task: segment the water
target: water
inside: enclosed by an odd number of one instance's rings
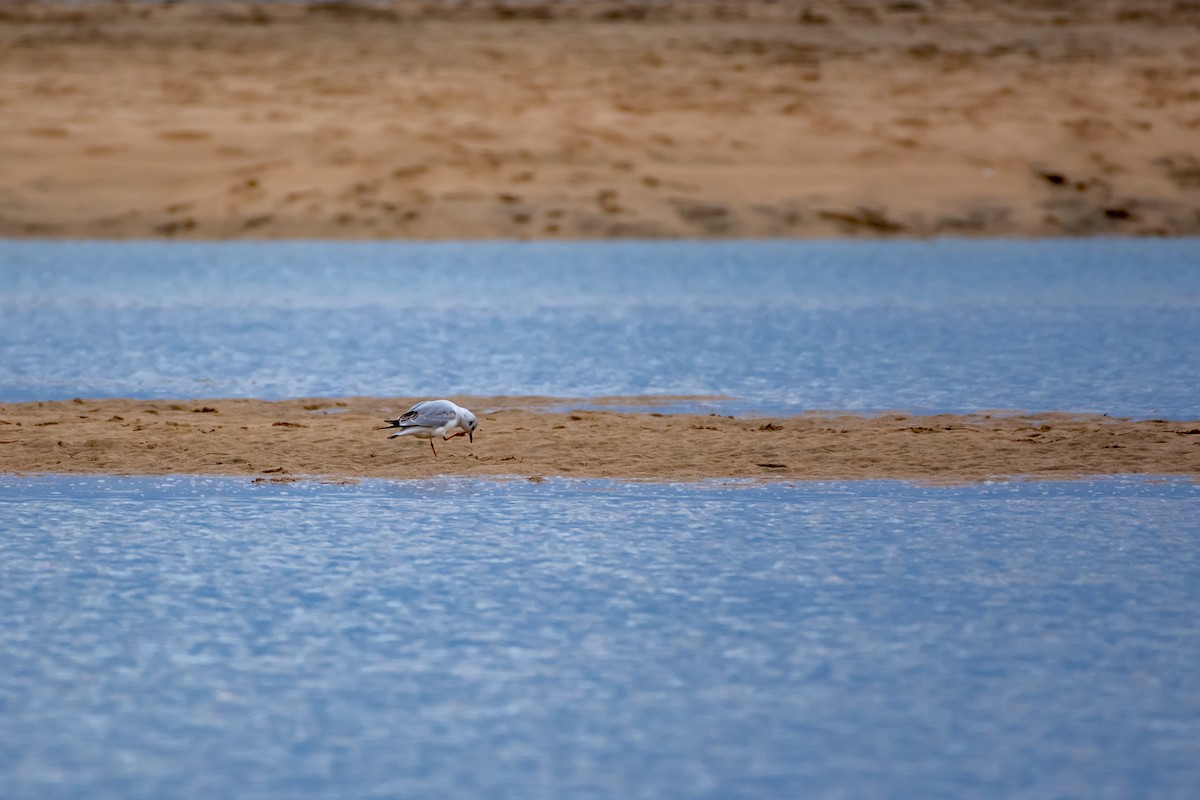
[[[1200,240],[1097,240],[1043,242],[955,241],[895,243],[810,242],[454,244],[0,242],[0,401],[126,396],[149,398],[346,396],[539,395],[574,398],[659,394],[721,397],[668,409],[789,414],[807,410],[965,412],[988,409],[1059,410],[1191,420],[1200,415]]]
[[[0,476],[0,791],[3,800],[340,797],[471,798],[1190,798],[1200,780],[1200,490],[1188,479],[1135,478],[926,487],[896,482],[633,484],[604,481],[434,481],[256,485],[241,478]],[[1200,418],[1200,241],[441,244],[0,242],[0,401],[129,396],[144,398],[447,395],[706,395],[665,409],[784,414],[812,409],[946,411],[1055,409],[1178,419]]]
[[[1129,479],[933,488],[886,482],[779,485],[664,485],[552,480],[542,484],[458,480],[257,486],[233,478],[0,478],[0,768],[6,798],[338,797],[479,798],[894,798],[1193,797],[1200,778],[1200,488],[1188,481]]]

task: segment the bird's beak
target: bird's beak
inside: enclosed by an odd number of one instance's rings
[[[472,431],[468,431],[468,434],[469,440],[472,444],[473,442],[473,433]]]

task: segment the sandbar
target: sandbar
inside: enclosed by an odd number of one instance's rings
[[[259,481],[409,479],[449,476],[543,479],[555,477],[687,482],[715,479],[805,480],[896,479],[930,482],[972,482],[1023,477],[1058,479],[1117,474],[1200,476],[1200,421],[1134,420],[1091,414],[984,413],[967,415],[853,414],[814,413],[782,418],[608,410],[593,404],[571,411],[572,401],[553,398],[452,398],[477,412],[481,423],[473,439],[438,440],[436,457],[425,439],[389,439],[382,421],[406,410],[417,398],[358,398],[269,401],[251,399],[161,400],[109,399],[0,404],[0,474],[242,475]]]

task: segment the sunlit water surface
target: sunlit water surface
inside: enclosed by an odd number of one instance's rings
[[[1200,780],[1200,489],[1188,480],[1116,479],[935,488],[885,482],[750,485],[444,481],[260,485],[230,478],[0,477],[0,798],[76,798],[964,798],[1189,798]],[[717,395],[720,399],[675,403],[664,408],[784,414],[813,409],[944,411],[1053,409],[1181,419],[1200,418],[1200,242],[1132,242],[441,244],[0,242],[0,401],[126,396],[145,398],[448,395]]]
[[[725,396],[726,400],[677,406],[729,413],[789,414],[812,409],[879,411],[1065,410],[1179,419],[1200,418],[1200,240],[1074,241],[541,243],[198,243],[0,242],[0,401],[116,396],[150,398],[347,396],[542,395],[573,398],[652,394]]]
[[[931,487],[885,482],[683,486],[552,480],[542,483],[457,480],[397,483],[255,485],[237,479],[6,477],[0,479],[0,766],[5,798],[340,797],[475,798],[1193,798],[1200,781],[1200,488],[1190,481],[1137,479]]]

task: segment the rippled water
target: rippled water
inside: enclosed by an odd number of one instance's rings
[[[74,396],[199,397],[538,395],[569,397],[658,394],[726,396],[701,407],[726,412],[793,413],[810,409],[944,411],[995,409],[1092,411],[1116,415],[1196,419],[1200,411],[1200,240],[1092,241],[1041,242],[955,241],[870,244],[845,242],[355,244],[294,242],[241,244],[0,242],[0,400],[66,399]]]
[[[1200,490],[1193,482],[1125,479],[931,488],[888,482],[674,486],[552,480],[542,484],[469,481],[258,486],[229,478],[0,478],[0,769],[6,798],[335,797],[487,798],[1074,797],[1191,798],[1200,782]]]
[[[384,798],[1193,798],[1200,772],[1200,491],[1188,480],[1133,479],[931,487],[889,482],[655,485],[600,481],[494,482],[464,480],[258,485],[234,478],[0,477],[0,798]],[[1191,419],[1200,418],[1200,241],[439,244],[0,242],[0,401],[122,396],[150,398],[537,394],[564,397],[656,394],[724,396],[670,407],[782,414],[811,409],[965,411],[990,408],[1055,409]]]

